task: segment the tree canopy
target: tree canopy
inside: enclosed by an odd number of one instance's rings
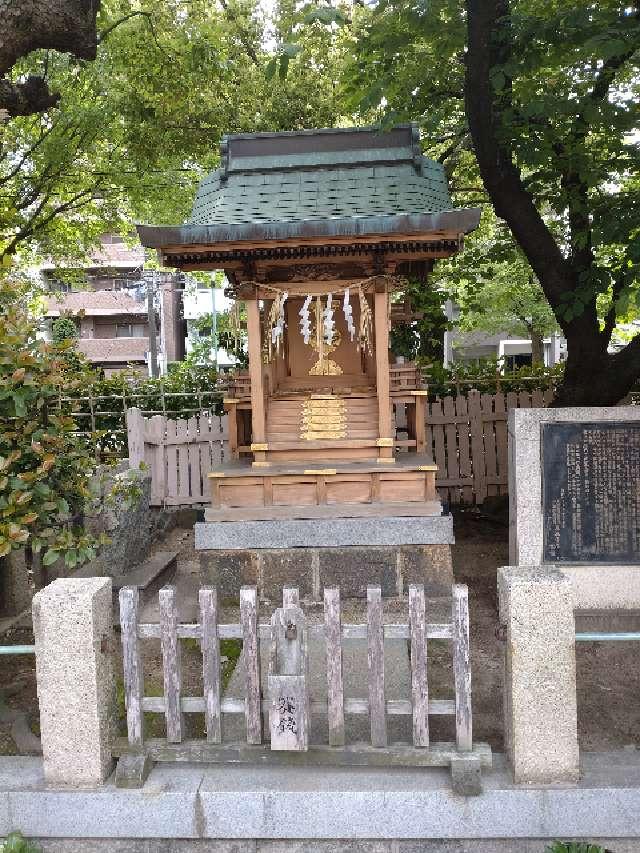
[[[0,261],[6,264],[18,254],[24,264],[30,257],[79,258],[106,231],[131,232],[133,221],[177,222],[188,214],[199,179],[217,164],[219,139],[224,132],[295,129],[339,124],[343,121],[335,91],[336,48],[333,36],[318,25],[303,38],[309,61],[296,64],[286,76],[265,74],[269,59],[262,46],[266,23],[253,5],[231,0],[220,8],[203,1],[186,5],[178,0],[148,0],[143,9],[128,0],[103,0],[98,18],[98,44],[95,62],[78,61],[75,55],[37,49],[16,63],[13,76],[41,75],[60,100],[45,111],[17,117],[0,125]]]
[[[418,118],[431,153],[447,166],[458,202],[469,204],[489,198],[498,217],[505,221],[537,279],[568,342],[568,363],[558,403],[617,403],[640,373],[640,336],[614,356],[607,352],[615,324],[638,301],[640,261],[639,173],[640,153],[637,103],[640,86],[640,9],[638,4],[613,0],[577,4],[568,0],[440,0],[416,4],[410,0],[383,0],[359,12],[355,25],[356,50],[345,78],[353,103],[392,120]]]
[[[640,335],[614,355],[608,351],[616,323],[637,310],[640,278],[640,134],[637,105],[640,90],[640,6],[638,0],[603,0],[576,4],[571,0],[380,0],[371,4],[316,3],[300,5],[280,0],[270,21],[255,0],[222,0],[220,7],[198,0],[185,4],[179,0],[103,0],[95,20],[95,58],[92,62],[92,19],[97,3],[73,0],[84,11],[85,39],[75,51],[65,40],[27,41],[28,56],[15,49],[0,58],[0,74],[11,74],[13,86],[36,76],[60,99],[42,111],[14,110],[10,121],[0,125],[0,259],[5,265],[15,257],[80,255],[105,230],[129,231],[134,220],[176,222],[187,214],[198,179],[217,162],[217,144],[223,132],[292,129],[378,121],[418,120],[427,153],[444,163],[457,205],[489,207],[508,228],[491,244],[469,240],[469,253],[448,270],[454,282],[482,283],[485,302],[498,294],[526,295],[545,313],[542,292],[568,342],[568,359],[559,404],[617,403],[640,373]],[[10,7],[47,5],[33,0],[0,0]],[[480,316],[483,300],[474,298]]]

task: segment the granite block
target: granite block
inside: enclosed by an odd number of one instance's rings
[[[216,551],[203,551],[200,555],[200,579],[202,585],[212,585],[217,587],[220,599],[238,599],[240,588],[244,585],[250,585],[254,586],[258,584],[258,564],[256,552],[244,551],[214,550]]]
[[[312,561],[314,552],[310,549],[278,549],[276,550],[262,550],[257,552],[257,561],[259,568],[259,585],[261,598],[280,604],[282,599],[282,589],[286,586],[297,586],[301,598],[306,599],[311,597],[313,592],[313,570]]]
[[[517,567],[502,567],[498,573],[500,617],[507,629],[504,702],[505,712],[505,742],[517,783],[575,782],[579,776],[578,755],[575,646],[575,627],[570,580],[551,567]]]
[[[319,550],[320,588],[339,586],[342,598],[359,597],[366,597],[367,586],[380,585],[384,597],[392,597],[398,595],[397,584],[397,548],[351,547],[349,548],[328,548]]]
[[[453,544],[453,525],[451,516],[349,518],[230,522],[203,522],[195,525],[195,550],[226,549],[230,550],[287,548],[296,547],[379,546],[394,546],[412,544]]]
[[[100,785],[112,771],[111,742],[114,730],[115,688],[111,651],[113,647],[112,585],[110,578],[60,578],[39,592],[33,599],[33,619],[41,735],[45,776],[48,782],[74,786]]]
[[[401,571],[404,594],[406,594],[409,584],[424,584],[426,595],[436,595],[449,594],[454,581],[451,551],[449,545],[440,544],[408,546],[401,549]]]

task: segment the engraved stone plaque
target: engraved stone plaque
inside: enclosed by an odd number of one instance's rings
[[[545,562],[640,563],[640,422],[599,421],[595,422],[566,422],[546,423],[542,425],[542,492],[544,536],[543,552]]]

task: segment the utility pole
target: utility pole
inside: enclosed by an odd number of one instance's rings
[[[148,334],[149,340],[149,356],[151,375],[152,378],[159,378],[158,358],[156,328],[156,316],[154,300],[155,294],[155,271],[152,271],[150,280],[148,276],[146,281],[147,291]]]

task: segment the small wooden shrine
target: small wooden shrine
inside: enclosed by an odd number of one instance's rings
[[[200,184],[190,221],[181,226],[138,226],[142,244],[157,249],[162,265],[187,271],[224,269],[230,283],[229,296],[246,304],[249,372],[236,374],[232,394],[223,402],[229,418],[233,463],[211,473],[212,505],[206,519],[214,521],[441,514],[435,486],[435,469],[425,443],[425,394],[421,376],[414,364],[393,364],[389,348],[390,326],[414,316],[403,291],[409,277],[426,283],[434,262],[460,250],[465,235],[478,226],[478,209],[453,210],[442,165],[422,155],[417,127],[408,124],[384,133],[365,128],[232,135],[221,142],[221,166]],[[397,440],[393,411],[401,403],[407,408],[408,438]]]

